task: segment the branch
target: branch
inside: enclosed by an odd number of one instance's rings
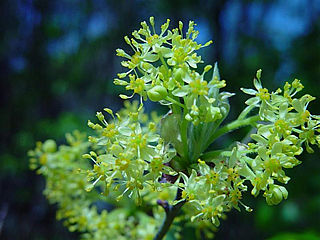
[[[169,229],[175,217],[178,215],[179,211],[184,204],[185,202],[185,200],[181,201],[174,205],[169,205],[167,201],[164,201],[158,200],[157,203],[164,208],[165,212],[166,212],[166,216],[159,230],[153,240],[161,240],[165,236]],[[178,188],[177,193],[175,200],[181,200],[181,189]]]

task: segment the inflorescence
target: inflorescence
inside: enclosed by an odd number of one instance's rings
[[[123,99],[129,99],[138,94],[140,101],[125,101],[125,108],[116,113],[107,108],[96,114],[98,122],[88,122],[89,127],[95,131],[88,139],[78,132],[67,135],[68,146],[63,145],[58,148],[53,140],[37,144],[36,150],[30,151],[30,167],[46,177],[47,183],[45,193],[50,201],[59,205],[58,218],[63,219],[71,231],[80,230],[84,239],[103,239],[107,237],[121,239],[152,239],[159,228],[165,213],[161,207],[166,204],[173,206],[183,202],[181,221],[190,220],[198,230],[208,229],[206,233],[210,235],[212,229],[220,223],[219,219],[232,209],[252,211],[243,201],[243,195],[249,190],[255,197],[261,192],[269,205],[276,205],[289,196],[284,186],[291,179],[285,174],[285,169],[294,167],[302,162],[296,158],[306,149],[309,154],[313,152],[312,146],[320,144],[319,126],[320,116],[311,114],[307,109],[308,105],[315,98],[307,94],[300,97],[295,97],[304,87],[297,78],[291,83],[286,83],[283,88],[272,92],[262,86],[260,69],[253,80],[255,89],[241,89],[244,93],[253,96],[245,102],[247,106],[234,122],[221,126],[229,111],[230,107],[228,99],[234,94],[220,91],[226,85],[226,81],[220,79],[217,66],[206,65],[201,73],[197,65],[203,62],[197,51],[210,45],[211,41],[201,45],[195,41],[199,33],[194,29],[195,23],[190,21],[186,33],[182,21],[177,28],[169,30],[169,20],[156,32],[154,18],[150,17],[150,26],[142,21],[140,30],[132,32],[132,37],[125,36],[125,41],[130,46],[132,54],[117,48],[117,55],[125,59],[120,64],[128,70],[119,74],[114,83],[125,87],[131,94],[119,96]],[[212,143],[221,136],[243,126],[251,126],[256,129],[248,143],[237,142],[223,149],[211,149]],[[158,116],[155,112],[150,115],[144,113],[143,103],[148,100],[168,106],[169,112],[164,116]],[[98,201],[105,201],[111,203],[103,210],[98,209]],[[207,73],[212,69],[212,74]],[[179,232],[177,225],[175,230]]]

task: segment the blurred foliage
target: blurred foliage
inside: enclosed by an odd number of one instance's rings
[[[115,48],[126,46],[122,37],[129,31],[137,28],[139,23],[152,15],[161,22],[170,17],[173,25],[177,25],[178,20],[196,20],[200,34],[199,39],[203,43],[212,38],[215,44],[205,53],[204,60],[208,62],[219,62],[221,75],[228,83],[226,90],[238,94],[230,100],[234,110],[230,115],[230,119],[241,111],[245,96],[239,92],[239,86],[250,87],[255,72],[259,67],[263,69],[263,81],[267,88],[274,89],[288,80],[299,78],[306,87],[305,91],[318,98],[310,107],[312,112],[320,113],[319,99],[320,95],[318,87],[320,76],[320,0],[299,1],[281,0],[243,0],[239,1],[229,0],[208,1],[200,0],[158,0],[154,1],[142,0],[89,0],[85,1],[3,0],[0,4],[0,72],[1,79],[0,110],[1,117],[0,156],[0,239],[76,239],[78,235],[69,233],[59,222],[55,222],[55,206],[49,206],[42,194],[44,183],[43,179],[28,170],[26,151],[34,146],[35,141],[53,138],[62,143],[65,132],[70,132],[74,129],[87,130],[86,121],[93,118],[96,111],[108,105],[117,110],[123,104],[114,98],[121,90],[112,86],[112,81],[116,73],[121,71],[119,61],[115,56]],[[262,204],[264,199],[247,200],[255,210],[253,218],[251,214],[232,212],[222,224],[216,235],[217,239],[319,239],[320,205],[320,165],[318,151],[313,156],[302,157],[304,164],[289,172],[289,176],[296,176],[287,186],[290,193],[289,200],[272,209]],[[233,141],[237,139],[237,131],[231,139],[223,139],[223,141]],[[150,110],[156,106],[151,104],[145,106]],[[186,228],[186,236],[192,237]]]
[[[268,239],[270,240],[318,240],[320,237],[320,235],[317,234],[313,232],[306,232],[304,233],[299,234],[293,233],[282,233],[275,236],[271,238]]]

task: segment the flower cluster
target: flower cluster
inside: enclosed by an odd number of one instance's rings
[[[219,218],[227,211],[229,211],[233,208],[240,210],[238,204],[241,203],[249,211],[251,210],[241,202],[242,196],[242,192],[247,190],[247,187],[243,184],[245,180],[241,178],[242,167],[236,165],[237,157],[237,152],[235,147],[230,158],[222,160],[221,157],[218,161],[213,160],[215,166],[212,168],[202,160],[199,159],[198,163],[197,170],[193,169],[191,174],[189,177],[183,173],[180,173],[184,183],[178,185],[183,189],[182,194],[182,199],[187,201],[186,207],[193,209],[191,212],[191,221],[197,220],[209,220],[218,227],[220,223]]]
[[[228,100],[233,94],[219,91],[227,84],[220,77],[217,65],[206,65],[202,71],[198,71],[198,64],[202,63],[201,56],[197,55],[197,50],[210,45],[211,41],[203,45],[196,42],[198,33],[193,22],[189,22],[187,31],[183,33],[183,25],[180,21],[178,28],[169,30],[169,20],[156,32],[153,16],[150,21],[151,28],[145,21],[141,23],[141,29],[133,32],[131,38],[125,36],[125,40],[134,52],[130,55],[121,49],[117,49],[117,55],[127,59],[120,64],[129,70],[119,74],[114,84],[125,86],[126,90],[133,91],[131,96],[120,94],[121,99],[129,99],[138,93],[141,103],[125,101],[123,109],[116,113],[108,108],[96,113],[97,121],[88,121],[88,126],[94,130],[87,140],[78,132],[67,135],[68,146],[57,147],[53,139],[37,145],[36,149],[30,152],[30,167],[46,177],[47,183],[45,193],[51,202],[59,205],[58,218],[63,219],[70,230],[83,232],[82,239],[161,239],[168,230],[168,223],[177,217],[181,224],[188,224],[196,229],[196,234],[211,236],[223,217],[232,209],[252,211],[243,201],[243,195],[249,190],[255,197],[262,191],[268,205],[276,205],[289,196],[283,184],[287,184],[290,179],[285,173],[285,169],[292,168],[301,163],[297,157],[306,149],[309,154],[313,152],[312,145],[320,146],[320,116],[311,114],[307,108],[310,102],[316,98],[307,94],[299,98],[295,97],[304,87],[297,79],[272,93],[261,85],[261,69],[257,73],[254,82],[255,89],[240,89],[245,93],[253,96],[245,102],[247,106],[233,122],[221,126],[229,111],[230,107]],[[234,143],[222,149],[214,149],[214,142],[223,135],[243,126],[250,126],[256,130],[249,141]],[[169,106],[169,112],[161,118],[155,113],[144,114],[143,102],[149,100]],[[162,217],[166,217],[165,224],[160,225]],[[212,75],[208,78],[208,71],[212,71]],[[101,201],[106,204],[101,208]],[[179,232],[177,225],[174,231]],[[183,214],[179,216],[179,209]]]
[[[108,123],[101,111],[96,114],[101,124],[95,124],[90,121],[87,124],[96,131],[96,137],[91,136],[89,141],[98,146],[98,150],[82,155],[93,162],[93,168],[87,172],[88,180],[93,182],[87,186],[87,191],[91,191],[95,184],[102,183],[104,188],[103,194],[108,195],[109,190],[117,190],[120,186],[124,188],[123,193],[116,198],[120,200],[126,192],[141,205],[141,196],[140,192],[148,185],[155,187],[160,184],[157,180],[164,174],[172,175],[176,172],[166,164],[175,156],[175,150],[163,141],[156,132],[156,126],[159,118],[153,113],[153,119],[149,121],[148,116],[143,113],[143,109],[138,111],[138,103],[134,102],[132,105],[128,102],[125,103],[126,108],[114,115],[110,109],[105,109],[114,119]]]
[[[297,78],[290,85],[287,81],[284,88],[271,93],[262,86],[260,81],[261,73],[261,69],[257,73],[257,77],[254,82],[256,90],[250,89],[241,89],[246,93],[254,96],[246,101],[250,108],[259,107],[259,117],[264,121],[257,125],[257,133],[250,136],[256,143],[249,143],[249,148],[251,152],[256,154],[256,158],[248,157],[244,158],[254,172],[254,178],[250,180],[253,186],[252,194],[256,196],[260,190],[263,190],[268,204],[278,204],[283,198],[286,199],[288,194],[286,189],[282,186],[275,184],[275,180],[286,185],[290,178],[285,175],[284,168],[292,168],[301,163],[296,157],[303,152],[303,143],[309,153],[314,152],[310,144],[315,144],[319,146],[320,118],[316,115],[312,115],[307,109],[310,102],[316,98],[307,94],[299,98],[294,97],[297,93],[303,89],[303,86]]]
[[[175,113],[179,111],[177,107],[185,110],[184,118],[196,125],[202,122],[213,122],[223,117],[220,107],[220,101],[222,96],[218,95],[218,90],[226,85],[224,80],[221,82],[215,74],[210,81],[205,80],[205,74],[213,67],[210,65],[205,66],[201,74],[196,71],[198,63],[202,63],[201,57],[195,52],[201,48],[211,45],[212,41],[207,42],[203,45],[199,44],[195,41],[199,33],[194,29],[195,23],[190,20],[187,32],[183,34],[183,24],[179,21],[179,27],[172,30],[168,30],[170,20],[161,26],[161,32],[157,33],[154,27],[154,20],[151,16],[150,21],[152,29],[148,26],[146,22],[141,22],[142,28],[132,33],[133,38],[125,37],[125,41],[132,49],[134,53],[131,55],[121,49],[117,49],[117,55],[128,59],[122,62],[122,66],[130,69],[126,72],[117,74],[120,79],[115,79],[114,84],[125,86],[127,90],[133,90],[132,96],[121,95],[119,96],[125,99],[132,97],[136,93],[141,96],[141,101],[147,99],[158,102],[165,105],[175,105],[173,108]],[[125,77],[129,77],[127,81],[123,80]]]
[[[64,224],[68,227],[70,231],[78,231],[82,232],[82,239],[101,239],[112,238],[125,240],[126,239],[152,239],[153,235],[158,223],[155,219],[142,212],[138,212],[134,215],[131,214],[130,205],[128,202],[121,203],[127,208],[122,208],[109,212],[105,209],[101,211],[97,205],[93,205],[94,202],[105,200],[98,191],[93,191],[89,193],[84,191],[87,181],[80,169],[90,169],[90,164],[85,159],[81,159],[81,155],[88,151],[91,144],[86,141],[86,135],[75,130],[74,134],[66,134],[68,145],[61,145],[58,150],[56,144],[53,140],[48,140],[43,143],[38,142],[35,150],[29,151],[30,161],[30,167],[46,177],[46,188],[44,193],[51,203],[57,203],[59,207],[57,214],[57,220],[64,220]],[[111,207],[107,205],[107,209]]]

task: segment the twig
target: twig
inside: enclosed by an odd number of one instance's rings
[[[162,224],[162,225],[154,238],[154,240],[161,240],[165,236],[169,229],[174,219],[177,215],[179,212],[179,211],[184,204],[185,202],[185,200],[181,201],[174,205],[170,205],[167,201],[158,200],[157,203],[164,208],[165,212],[166,212],[166,216]],[[181,200],[181,189],[178,188],[175,200]]]

